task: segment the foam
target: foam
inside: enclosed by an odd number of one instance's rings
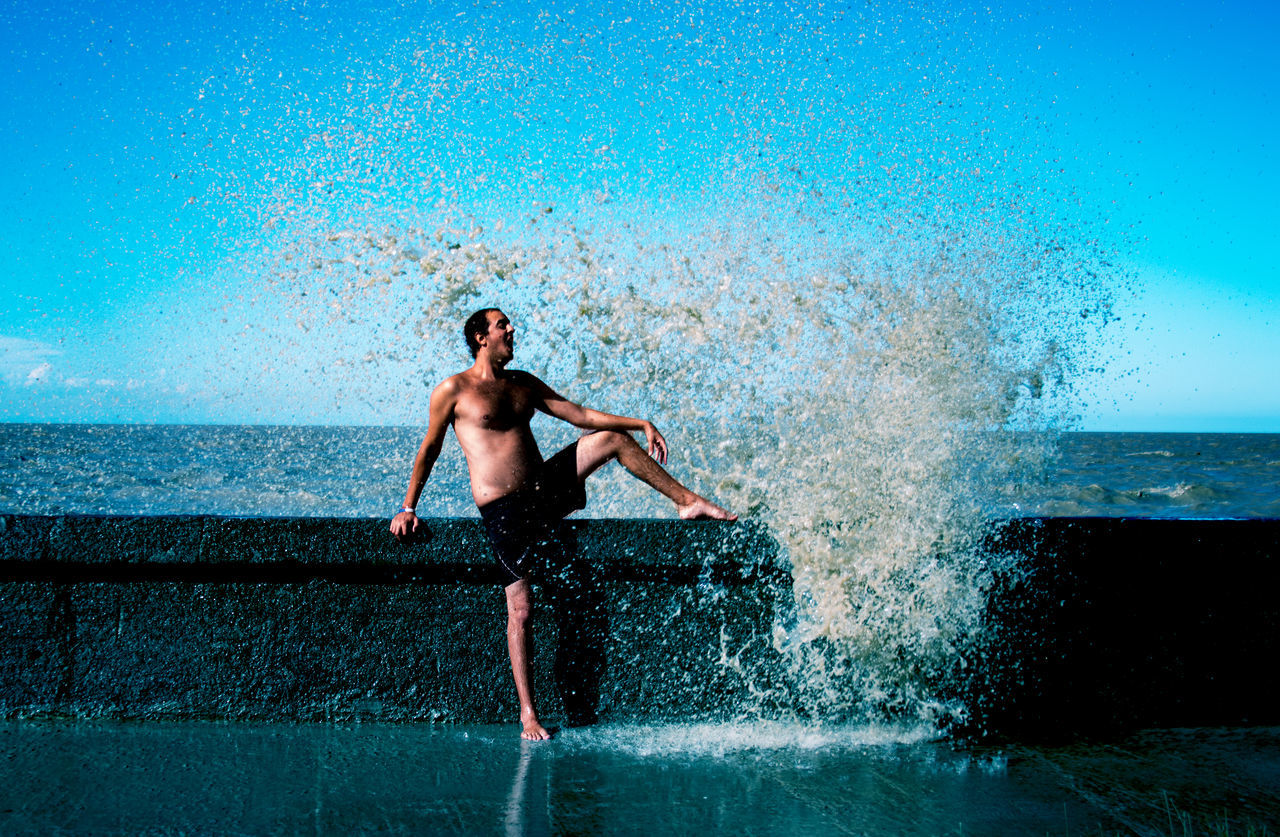
[[[937,730],[929,725],[868,724],[864,725],[840,724],[830,725],[756,721],[736,723],[608,724],[587,728],[562,730],[556,738],[560,747],[591,751],[598,750],[627,753],[641,757],[722,757],[732,754],[770,753],[805,753],[820,752],[827,754],[874,749],[886,750],[898,746],[918,744],[937,740]]]

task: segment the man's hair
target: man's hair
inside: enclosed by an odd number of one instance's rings
[[[466,344],[473,358],[477,356],[480,346],[476,338],[476,334],[486,333],[488,329],[488,313],[501,310],[495,307],[489,307],[477,311],[468,318],[463,328]]]

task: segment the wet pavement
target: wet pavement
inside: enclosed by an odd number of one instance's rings
[[[862,727],[800,727],[774,724],[607,726],[563,730],[551,743],[521,743],[513,726],[320,725],[199,722],[9,721],[0,723],[0,834],[708,834],[1155,834],[1280,832],[1280,728],[1200,729],[1148,732],[1110,743],[1049,747],[958,748],[918,730]]]

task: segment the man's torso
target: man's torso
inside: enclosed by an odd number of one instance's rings
[[[452,377],[458,388],[453,413],[453,427],[467,460],[474,499],[478,506],[483,506],[524,486],[535,474],[543,460],[531,431],[530,422],[536,409],[536,394],[523,373],[505,371],[494,379],[479,379],[465,372]]]

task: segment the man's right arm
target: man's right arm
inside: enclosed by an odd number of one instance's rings
[[[667,442],[651,421],[631,417],[614,415],[582,406],[570,401],[557,393],[536,377],[527,373],[518,373],[536,395],[538,408],[555,417],[580,428],[590,430],[615,430],[627,432],[637,431],[645,433],[648,454],[661,464],[665,464],[667,459]]]
[[[433,391],[430,401],[428,429],[416,455],[402,510],[395,515],[390,526],[390,530],[400,541],[411,539],[420,526],[415,509],[424,486],[441,451],[446,432],[453,420],[458,388],[456,381],[451,378],[441,384]]]

